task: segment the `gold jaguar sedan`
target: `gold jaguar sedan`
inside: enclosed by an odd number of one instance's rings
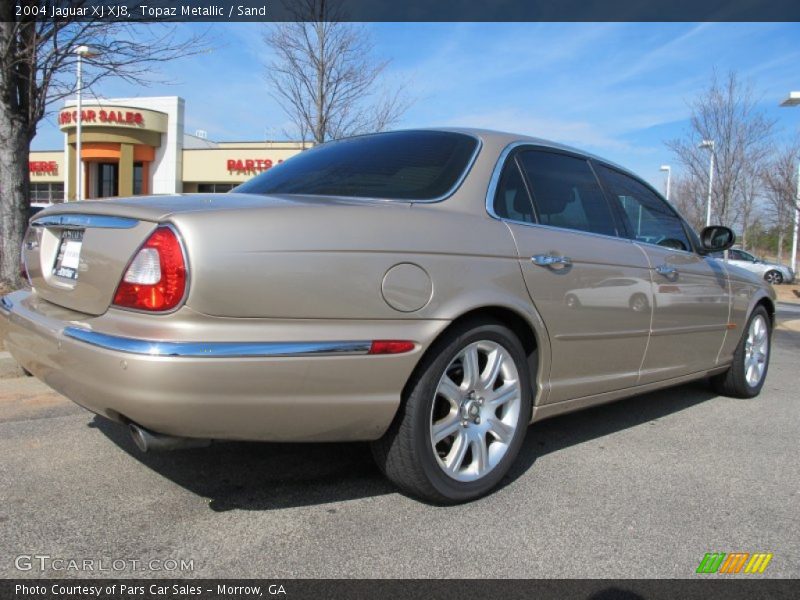
[[[24,368],[88,410],[128,426],[141,450],[178,448],[214,440],[324,441],[370,440],[380,469],[404,491],[437,503],[461,502],[484,495],[498,483],[518,454],[529,422],[708,376],[723,395],[756,397],[766,379],[775,306],[773,289],[755,275],[709,256],[734,244],[731,229],[710,226],[697,235],[662,197],[634,174],[601,159],[545,140],[489,131],[448,129],[389,132],[327,143],[306,151],[223,195],[179,195],[65,204],[42,211],[30,222],[21,259],[32,288],[2,297],[0,325],[7,349]]]

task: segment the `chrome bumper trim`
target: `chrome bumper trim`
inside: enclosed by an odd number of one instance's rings
[[[369,353],[372,341],[291,342],[175,342],[129,338],[110,335],[75,327],[66,327],[63,333],[67,337],[105,349],[126,353],[153,356],[203,358],[293,357],[314,356],[365,355]]]

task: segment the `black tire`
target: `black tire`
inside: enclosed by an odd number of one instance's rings
[[[772,328],[770,319],[766,309],[762,306],[756,307],[748,320],[739,343],[734,353],[732,364],[727,371],[711,378],[711,382],[714,388],[719,394],[730,397],[748,399],[758,396],[763,386],[767,376],[771,354],[771,346]],[[764,319],[767,325],[767,352],[765,368],[760,380],[756,385],[752,386],[746,381],[745,372],[746,344],[752,322],[759,316]]]
[[[388,478],[406,493],[436,504],[454,504],[474,500],[488,493],[497,485],[513,463],[520,450],[531,417],[532,399],[530,370],[524,349],[515,334],[501,323],[492,321],[468,321],[451,329],[432,345],[405,387],[403,402],[390,428],[382,438],[372,443],[372,453],[378,465]],[[510,354],[518,372],[520,384],[520,407],[517,425],[505,454],[495,467],[475,481],[463,482],[449,477],[440,466],[430,440],[430,417],[439,382],[446,369],[464,348],[477,341],[490,341],[500,345]]]
[[[783,276],[779,271],[775,270],[771,270],[764,274],[764,280],[773,285],[779,285],[783,283]]]

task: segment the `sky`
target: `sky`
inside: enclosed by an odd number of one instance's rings
[[[796,23],[375,23],[362,25],[374,41],[376,58],[390,61],[385,74],[389,84],[403,85],[415,102],[395,127],[475,126],[543,137],[583,149],[627,167],[663,189],[664,179],[659,167],[676,161],[663,143],[687,132],[691,101],[708,86],[714,70],[722,76],[733,69],[752,86],[761,108],[778,123],[778,143],[800,135],[800,107],[790,109],[777,107],[791,90],[800,90],[800,24]],[[215,141],[246,141],[283,138],[291,123],[271,95],[263,73],[271,55],[262,40],[265,23],[227,23],[223,24],[179,24],[177,34],[206,31],[212,51],[164,64],[152,85],[144,88],[113,79],[101,82],[91,93],[99,97],[123,97],[177,95],[186,99],[185,128],[190,133],[202,128]],[[52,114],[41,124],[32,149],[59,149],[64,143]]]

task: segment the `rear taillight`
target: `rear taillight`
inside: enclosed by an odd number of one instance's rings
[[[181,301],[185,293],[187,272],[183,250],[175,232],[169,227],[158,227],[142,246],[128,267],[117,289],[113,303],[117,306],[148,311],[165,311],[176,307]]]

